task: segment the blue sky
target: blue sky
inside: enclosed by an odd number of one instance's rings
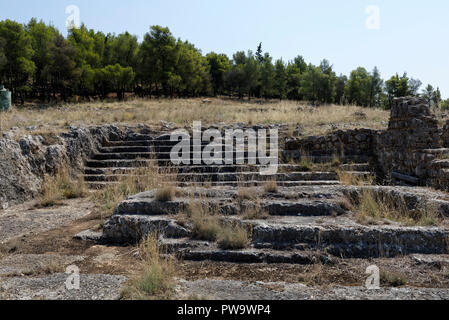
[[[126,30],[142,39],[143,34],[149,30],[149,26],[157,24],[169,27],[175,36],[192,42],[205,53],[213,51],[230,55],[239,50],[255,50],[259,42],[263,42],[263,48],[276,58],[291,59],[300,54],[309,62],[317,64],[324,58],[330,60],[337,73],[347,74],[360,65],[370,70],[377,65],[385,79],[397,72],[401,74],[406,70],[411,77],[418,78],[425,84],[429,83],[440,88],[444,98],[449,98],[449,0],[313,0],[125,0],[16,0],[12,1],[0,0],[0,20],[7,18],[26,23],[32,16],[53,24],[65,34],[65,22],[68,16],[65,12],[66,6],[75,5],[79,7],[81,21],[91,28],[105,32],[121,33]],[[380,29],[368,29],[365,22],[369,17],[365,9],[371,5],[379,7]]]

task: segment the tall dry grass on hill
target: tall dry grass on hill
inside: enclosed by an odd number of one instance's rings
[[[0,114],[0,131],[5,131],[14,127],[23,128],[35,126],[40,130],[61,130],[70,125],[93,125],[117,123],[130,124],[144,123],[149,125],[158,124],[161,120],[170,121],[182,126],[190,126],[193,121],[201,120],[205,125],[223,122],[228,123],[265,124],[284,123],[293,125],[300,123],[304,128],[304,134],[319,134],[328,129],[325,125],[345,124],[345,128],[360,127],[378,129],[383,128],[389,116],[388,111],[350,106],[341,106],[331,105],[314,108],[309,107],[304,103],[293,101],[254,102],[220,99],[211,99],[211,103],[203,104],[201,99],[174,99],[152,100],[137,99],[122,102],[66,104],[47,108],[13,108],[9,111]],[[363,112],[367,117],[362,119],[355,117],[356,112]]]

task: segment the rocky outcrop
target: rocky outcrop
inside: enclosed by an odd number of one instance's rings
[[[82,169],[86,158],[101,144],[104,139],[109,139],[126,134],[116,126],[103,126],[101,127],[70,127],[68,132],[53,136],[50,146],[41,135],[34,136],[30,135],[18,136],[15,131],[5,132],[0,140],[0,208],[6,208],[9,204],[22,202],[36,196],[40,189],[45,174],[54,174],[66,162],[73,175],[80,173]]]
[[[34,168],[33,167],[34,162],[28,161],[27,157],[23,155],[20,144],[11,139],[5,139],[0,140],[0,208],[4,208],[7,207],[9,202],[18,202],[35,195],[39,190],[41,181],[36,177]]]

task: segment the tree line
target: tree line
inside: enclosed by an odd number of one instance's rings
[[[353,104],[368,107],[390,107],[395,96],[421,95],[434,105],[449,106],[449,100],[442,102],[440,90],[429,85],[421,91],[422,82],[404,75],[396,74],[384,82],[377,67],[370,71],[360,67],[351,72],[349,76],[336,74],[329,61],[323,59],[318,66],[306,62],[301,55],[290,61],[275,60],[259,45],[256,51],[237,51],[231,58],[226,55],[212,52],[205,55],[191,43],[175,38],[167,27],[152,26],[139,44],[137,37],[127,32],[117,35],[88,29],[85,25],[69,30],[67,37],[63,37],[55,27],[33,18],[27,25],[9,20],[0,21],[0,82],[12,91],[13,101],[23,103],[28,97],[50,102],[59,99],[67,101],[76,95],[87,100],[93,98],[104,99],[113,92],[121,100],[125,98],[125,93],[132,92],[141,97],[190,97],[228,95],[240,98],[251,98],[306,100],[316,104],[332,103],[337,104]]]

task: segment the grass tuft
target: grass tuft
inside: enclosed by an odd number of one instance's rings
[[[356,186],[373,185],[374,183],[374,177],[372,176],[364,177],[366,176],[358,176],[350,172],[340,170],[336,170],[339,180],[340,181],[342,185],[349,186]]]
[[[173,182],[175,176],[170,168],[163,171],[156,165],[151,162],[148,166],[140,167],[133,175],[121,175],[119,181],[115,184],[108,185],[106,188],[96,191],[93,195],[93,199],[103,210],[111,213],[118,204],[129,196],[143,192],[160,188],[165,193],[167,190],[167,185]],[[169,190],[168,194],[165,194],[166,197],[170,196],[171,192],[175,193],[175,189],[173,186],[173,191]]]
[[[157,189],[155,197],[156,201],[163,202],[167,202],[171,201],[175,198],[176,194],[176,190],[174,186],[172,185],[167,185],[167,186]]]
[[[87,189],[83,179],[79,178],[75,180],[71,178],[68,169],[63,167],[57,173],[54,177],[47,176],[44,180],[42,187],[40,196],[38,206],[43,207],[51,207],[60,204],[61,201],[65,199],[71,199],[82,198],[87,196]]]
[[[356,216],[358,222],[364,224],[370,224],[387,219],[388,220],[398,222],[404,225],[415,226],[435,226],[440,224],[442,218],[436,207],[432,204],[426,203],[414,209],[409,209],[404,199],[403,198],[397,199],[388,194],[376,194],[372,191],[364,189],[356,204],[355,204],[357,213]]]
[[[194,239],[206,241],[216,241],[221,230],[221,228],[218,215],[215,209],[211,209],[208,205],[205,204],[200,201],[195,201],[190,204],[189,209],[189,214],[193,223],[193,227],[192,232]]]
[[[263,189],[265,193],[278,193],[278,186],[276,180],[269,180],[265,182],[263,186]]]
[[[382,270],[380,274],[380,281],[382,286],[387,287],[401,287],[406,285],[407,281],[406,277],[401,274],[394,272],[386,271]]]
[[[238,250],[243,249],[247,247],[249,243],[249,238],[248,231],[243,227],[239,225],[234,225],[232,226],[228,226],[222,227],[218,235],[217,242],[220,249],[227,250]]]
[[[161,257],[163,250],[159,247],[157,233],[152,233],[139,245],[139,251],[141,260],[140,265],[140,270],[137,274],[133,276],[129,283],[122,292],[122,297],[125,299],[133,299],[144,300],[160,298],[168,298],[172,295],[174,288],[174,282],[173,278],[174,274],[174,258],[170,256],[166,258]]]

